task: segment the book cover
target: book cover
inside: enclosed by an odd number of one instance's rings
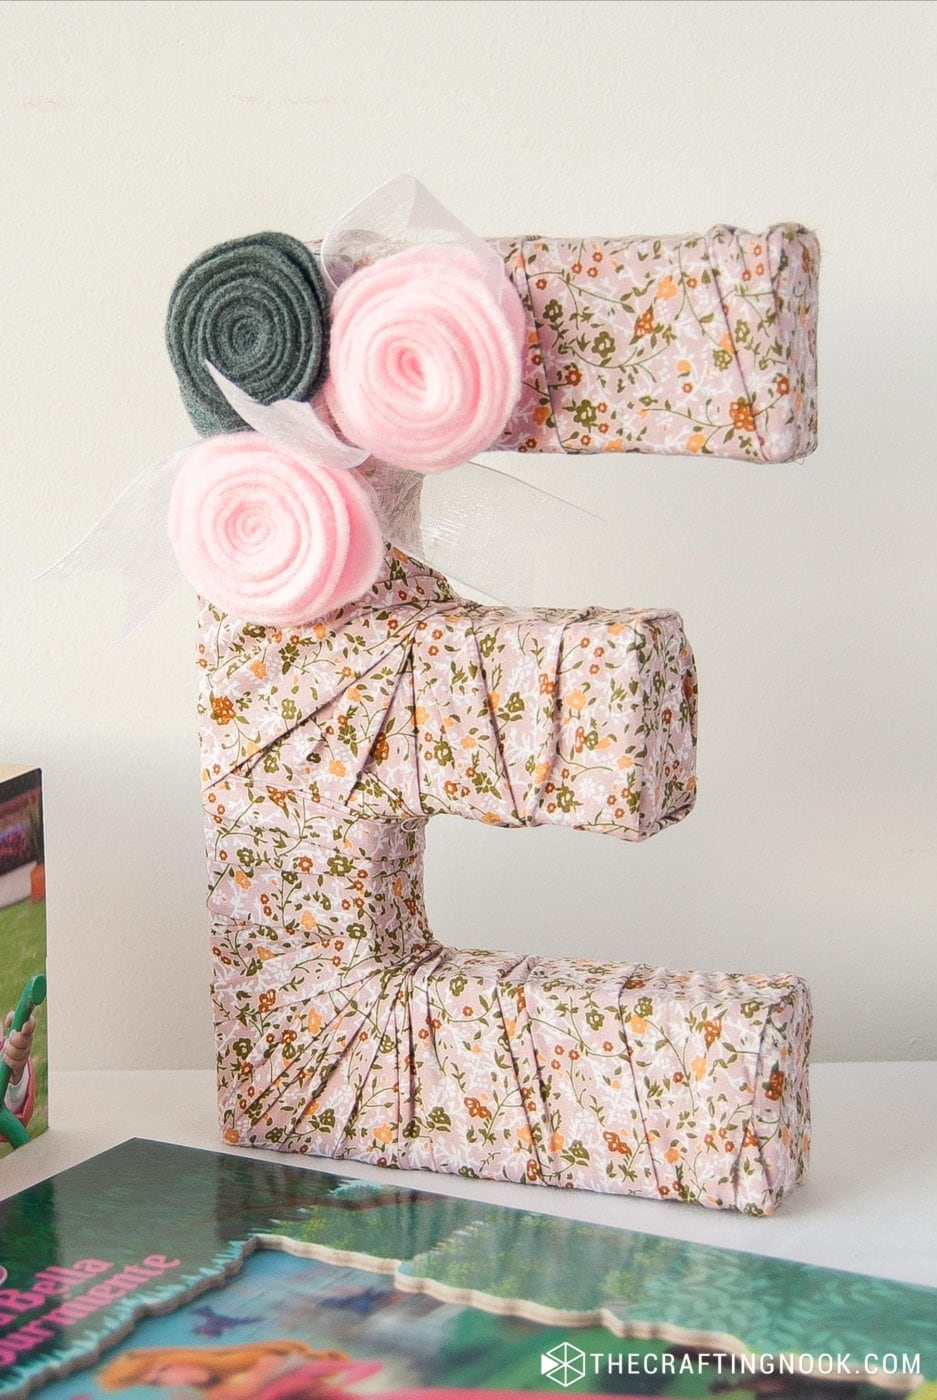
[[[139,1397],[281,1400],[504,1400],[567,1394],[831,1400],[878,1400],[911,1394],[929,1400],[937,1394],[937,1290],[500,1207],[380,1182],[353,1180],[296,1165],[133,1140],[0,1203],[0,1397],[90,1400],[120,1392]]]
[[[41,772],[33,766],[0,765],[0,1159],[44,1131],[48,1125],[48,1084],[46,1021],[44,1008],[46,947],[45,862]]]

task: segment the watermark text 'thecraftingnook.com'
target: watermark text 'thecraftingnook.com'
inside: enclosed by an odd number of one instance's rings
[[[786,1375],[814,1377],[887,1375],[920,1376],[920,1354],[892,1353],[857,1355],[842,1353],[759,1355],[738,1355],[726,1352],[648,1353],[586,1352],[569,1343],[561,1343],[540,1355],[540,1374],[562,1388],[568,1387],[590,1376],[635,1376],[701,1374],[713,1370],[719,1375],[747,1376]]]

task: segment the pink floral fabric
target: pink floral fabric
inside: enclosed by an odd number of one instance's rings
[[[755,234],[721,224],[700,235],[606,239],[505,238],[494,241],[528,313],[528,331],[523,393],[497,447],[522,451],[625,452],[711,455],[764,462],[787,462],[812,452],[817,442],[816,324],[819,247],[813,232],[792,223]]]
[[[682,1200],[761,1213],[772,1210],[805,1169],[809,1117],[806,1072],[810,1027],[808,990],[798,978],[670,972],[642,965],[445,947],[430,932],[423,900],[423,847],[428,817],[443,811],[508,827],[549,822],[640,841],[687,815],[695,799],[696,678],[679,616],[669,610],[511,610],[466,603],[436,572],[389,550],[383,574],[368,596],[319,621],[281,630],[238,620],[204,602],[199,620],[200,712],[221,1123],[227,1141],[396,1166]]]

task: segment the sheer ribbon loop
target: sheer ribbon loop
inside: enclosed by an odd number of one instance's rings
[[[425,186],[412,175],[406,174],[394,178],[374,190],[333,224],[323,239],[319,253],[325,282],[332,293],[357,270],[389,255],[420,245],[451,245],[463,247],[474,256],[483,270],[486,282],[499,299],[509,285],[500,255],[437,200]]]

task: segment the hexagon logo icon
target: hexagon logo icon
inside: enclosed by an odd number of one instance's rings
[[[541,1376],[546,1376],[557,1385],[564,1388],[584,1379],[586,1371],[586,1355],[582,1350],[568,1343],[561,1343],[541,1355]]]

